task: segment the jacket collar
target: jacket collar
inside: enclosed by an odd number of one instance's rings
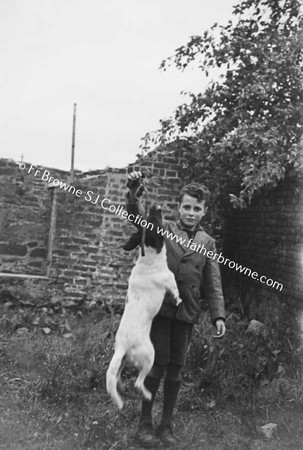
[[[203,227],[199,224],[198,223],[193,231],[197,231],[196,232],[193,242],[189,242],[190,240],[186,231],[187,229],[183,223],[179,220],[176,222],[171,224],[171,231],[180,238],[185,241],[183,245],[179,240],[178,244],[184,252],[184,256],[195,252],[198,246],[201,241],[201,239],[203,231]],[[192,248],[189,247],[192,245]]]
[[[190,231],[203,231],[203,227],[198,223],[194,229],[195,230],[188,230],[188,229],[183,223],[180,219],[176,222],[176,226],[182,230],[187,231],[187,230]]]

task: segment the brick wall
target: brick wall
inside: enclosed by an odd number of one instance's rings
[[[56,296],[66,301],[86,299],[120,302],[124,299],[129,274],[137,252],[125,252],[121,248],[135,228],[128,220],[101,207],[100,201],[107,197],[114,206],[124,205],[127,173],[133,170],[150,170],[156,177],[151,179],[148,188],[148,203],[155,201],[163,206],[165,219],[174,218],[181,181],[182,158],[180,149],[172,147],[170,153],[165,156],[153,152],[124,168],[103,170],[76,174],[75,188],[82,191],[81,197],[57,188],[57,216],[51,264],[47,261],[50,227],[54,190],[41,177],[45,168],[37,167],[41,172],[35,176],[34,171],[28,172],[30,164],[26,163],[26,170],[20,171],[16,163],[10,160],[0,160],[0,272],[42,275],[50,274],[50,280],[21,280],[0,278],[1,285],[16,285],[21,292],[38,301]],[[262,193],[248,209],[242,211],[232,210],[224,238],[224,256],[284,285],[281,292],[228,268],[220,266],[223,271],[226,297],[230,307],[243,308],[251,317],[262,318],[269,314],[284,314],[280,304],[299,304],[303,297],[302,273],[303,237],[303,182],[290,175],[273,190]],[[54,169],[47,169],[51,176],[61,181],[68,181],[68,173]],[[93,205],[99,195],[99,201]]]
[[[26,168],[21,171],[16,163],[10,160],[0,160],[0,272],[19,274],[46,275],[49,269],[50,282],[40,281],[40,290],[34,289],[37,298],[55,296],[63,297],[65,301],[87,299],[101,299],[107,302],[121,302],[124,298],[129,274],[137,252],[126,252],[121,248],[135,228],[128,220],[105,209],[111,204],[116,207],[125,205],[125,198],[127,173],[133,170],[150,170],[155,177],[150,178],[148,186],[148,204],[157,201],[163,208],[165,218],[173,218],[173,210],[176,206],[181,182],[182,157],[179,149],[172,147],[170,153],[165,156],[153,152],[125,168],[101,170],[85,173],[77,172],[74,183],[70,183],[78,192],[78,196],[72,188],[69,192],[56,187],[56,226],[52,248],[51,265],[47,260],[54,190],[48,181],[50,176],[68,184],[68,173],[54,169],[37,167],[40,172],[35,175],[34,169],[29,172],[30,163],[25,163]],[[27,280],[23,282],[28,292],[36,282]],[[10,285],[14,282],[1,277],[0,282]],[[101,207],[101,201],[106,198],[110,199]],[[45,170],[49,171],[43,176]]]
[[[43,275],[46,270],[46,263],[48,239],[48,229],[50,220],[51,206],[51,194],[39,177],[34,177],[32,173],[28,174],[24,171],[20,171],[16,163],[10,160],[0,159],[0,262],[1,264],[0,271],[18,273],[22,272]],[[57,177],[63,177],[63,172],[53,170]],[[28,168],[31,164],[27,164]]]
[[[242,211],[233,211],[229,216],[227,229],[224,238],[224,256],[247,267],[261,275],[283,284],[283,290],[276,289],[253,279],[248,276],[238,274],[235,270],[224,268],[224,283],[226,292],[234,306],[242,308],[240,304],[235,304],[235,299],[240,299],[242,306],[247,314],[263,321],[269,319],[269,315],[277,320],[290,308],[301,309],[303,296],[303,179],[290,173],[286,179],[280,182],[276,188],[264,192],[252,202],[251,206]]]

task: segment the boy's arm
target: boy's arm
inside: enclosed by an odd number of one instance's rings
[[[134,223],[134,218],[138,215],[145,218],[145,209],[139,197],[138,192],[140,188],[140,180],[142,176],[141,172],[131,172],[128,177],[127,188],[128,186],[129,190],[126,195],[126,209],[129,215],[131,214],[135,217],[131,220],[133,224],[137,229],[141,229],[141,225]]]
[[[143,217],[144,219],[145,217],[145,209],[140,199],[136,198],[134,194],[132,194],[130,190],[126,195],[126,209],[128,213],[128,215],[133,214],[134,218],[138,215]],[[141,229],[140,225],[135,223],[132,221],[133,224],[136,228]]]
[[[137,215],[141,216],[142,218],[147,219],[146,215],[146,211],[140,199],[142,192],[140,182],[139,182],[142,177],[142,172],[131,172],[128,177],[128,181],[127,186],[129,190],[126,195],[126,208],[128,215],[133,214],[131,221],[133,221]],[[162,225],[164,229],[170,222],[162,218]],[[141,230],[142,226],[133,222],[133,224],[137,229]]]
[[[212,323],[215,325],[216,321],[219,319],[225,320],[225,315],[224,300],[222,291],[221,276],[218,263],[215,259],[207,257],[207,260],[203,272],[204,285],[205,295],[208,302],[209,309]],[[209,249],[215,254],[216,252],[215,242],[213,240]]]

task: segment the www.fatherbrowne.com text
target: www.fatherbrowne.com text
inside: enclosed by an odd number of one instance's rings
[[[226,265],[230,268],[235,270],[247,276],[250,276],[252,279],[257,280],[266,285],[273,288],[278,289],[282,292],[283,284],[266,277],[263,275],[259,276],[258,272],[252,272],[250,269],[235,262],[234,261],[224,257],[221,252],[218,254],[206,249],[203,244],[195,244],[192,239],[187,239],[180,237],[173,233],[158,227],[157,228],[157,233],[162,235],[169,239],[174,240],[182,245],[207,257],[213,259],[217,259],[218,263]]]
[[[27,168],[26,164],[22,162],[18,164],[20,170],[28,169],[27,172],[35,176],[41,177],[42,180],[65,191],[80,197],[84,196],[84,200],[94,205],[99,203],[102,208],[122,217],[125,218],[131,222],[151,230],[152,230],[155,224],[148,222],[140,215],[129,214],[121,205],[116,206],[107,198],[103,198],[101,201],[101,195],[95,195],[93,191],[89,190],[85,192],[52,176],[48,170],[42,171],[32,164]],[[157,228],[157,233],[160,234],[166,238],[173,240],[185,247],[204,255],[208,258],[217,259],[217,262],[237,271],[272,288],[282,291],[284,285],[263,275],[259,276],[258,272],[253,272],[248,268],[237,263],[225,257],[220,253],[218,254],[206,249],[203,244],[196,245],[192,239],[187,239],[180,237],[173,233],[158,227]]]

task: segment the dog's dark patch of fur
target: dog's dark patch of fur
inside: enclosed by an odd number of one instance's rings
[[[160,234],[157,233],[157,229],[162,227],[162,216],[161,209],[155,205],[153,205],[150,210],[147,222],[153,224],[153,230],[149,229],[149,226],[145,227],[145,239],[144,243],[147,247],[151,247],[156,249],[158,254],[162,249],[164,241],[164,237]],[[141,227],[140,230],[131,236],[127,243],[122,248],[127,251],[131,251],[139,245],[140,245],[142,239],[143,227]]]

